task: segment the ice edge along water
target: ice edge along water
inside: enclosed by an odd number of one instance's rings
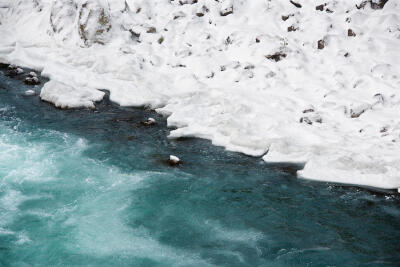
[[[381,10],[373,8],[376,1],[332,1],[301,1],[301,8],[288,1],[234,0],[165,1],[81,0],[63,1],[1,0],[0,5],[0,60],[36,69],[51,79],[42,89],[41,98],[64,108],[91,107],[104,96],[98,89],[108,89],[112,100],[123,106],[149,106],[168,116],[168,125],[178,127],[170,133],[170,137],[195,136],[212,140],[213,144],[223,146],[231,150],[262,157],[267,162],[302,162],[306,165],[298,174],[302,178],[389,189],[400,188],[400,95],[400,67],[397,63],[400,56],[400,2],[388,1]]]

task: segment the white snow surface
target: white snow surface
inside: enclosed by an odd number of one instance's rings
[[[36,69],[51,79],[42,89],[41,98],[60,107],[91,107],[104,96],[98,89],[110,90],[110,99],[124,106],[148,106],[168,116],[168,125],[178,127],[170,133],[170,137],[193,136],[209,139],[215,144],[231,150],[262,157],[267,162],[304,162],[306,167],[298,173],[299,177],[310,179],[391,189],[400,187],[400,1],[389,0],[383,9],[373,9],[368,1],[363,8],[356,8],[362,0],[294,0],[302,5],[299,9],[287,0],[125,0],[0,0],[0,61]],[[276,53],[286,54],[278,61],[267,57]],[[318,40],[324,40],[324,49],[318,49]],[[316,5],[325,4],[323,11],[316,10]],[[356,36],[348,36],[350,28]]]

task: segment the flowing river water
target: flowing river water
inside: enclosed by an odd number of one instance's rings
[[[39,99],[40,86],[34,87],[26,85],[22,81],[26,74],[11,78],[4,76],[6,66],[2,65],[0,73],[0,266],[295,266],[398,266],[400,259],[400,196],[392,192],[376,192],[364,189],[300,180],[294,174],[300,166],[285,164],[268,164],[259,159],[227,151],[222,148],[213,146],[208,141],[192,138],[169,140],[166,119],[151,111],[140,109],[119,107],[106,99],[98,104],[95,110],[61,110]],[[170,154],[179,156],[184,162],[180,167],[172,167],[165,163]],[[154,126],[143,126],[139,122],[153,116],[159,122]],[[37,93],[31,96],[24,95],[29,88]]]

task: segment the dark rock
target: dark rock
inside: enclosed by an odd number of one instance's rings
[[[33,77],[29,77],[25,78],[24,83],[30,85],[36,85],[40,84],[40,80],[35,76]]]
[[[290,0],[290,4],[291,2],[295,7],[300,8],[302,7],[302,5],[298,3],[291,0]]]
[[[11,64],[8,68],[8,70],[5,74],[5,75],[10,77],[14,77],[23,73],[24,71],[22,69],[12,65]]]
[[[293,25],[287,28],[288,33],[289,32],[293,32],[297,30],[299,28],[295,28]]]
[[[348,29],[348,36],[351,37],[355,37],[356,36],[355,32],[351,29]]]
[[[202,17],[204,16],[204,13],[199,13],[201,12],[195,14],[197,15],[195,16]]]
[[[156,28],[154,27],[149,27],[147,31],[147,33],[156,33]]]
[[[287,55],[285,53],[281,52],[278,52],[274,53],[275,54],[265,56],[267,59],[274,60],[277,62],[281,60],[281,59],[286,57]]]
[[[312,108],[307,109],[303,110],[303,113],[310,113],[316,111]]]
[[[349,57],[350,55],[347,51],[344,55],[344,57]]]
[[[320,50],[325,48],[325,41],[323,40],[319,40],[318,43],[318,49],[320,49]]]
[[[306,123],[310,125],[312,125],[312,121],[307,117],[301,117],[300,119],[300,123]]]
[[[316,5],[316,10],[323,11],[326,4],[322,4],[317,6]]]
[[[156,123],[155,119],[151,118],[150,118],[145,121],[141,121],[140,124],[144,126],[151,126],[156,124]]]
[[[168,162],[170,166],[178,166],[182,164],[182,162],[178,157],[171,155],[170,156]]]

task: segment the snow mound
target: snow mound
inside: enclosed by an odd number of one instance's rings
[[[302,1],[220,0],[170,0],[78,0],[60,1],[38,0],[0,0],[0,60],[37,69],[52,80],[42,90],[41,97],[61,107],[90,107],[104,95],[96,89],[109,89],[111,100],[125,106],[149,106],[168,116],[168,125],[177,127],[169,137],[193,136],[210,139],[216,145],[255,156],[262,156],[265,161],[304,162],[306,167],[298,173],[301,178],[387,188],[400,188],[400,64],[400,2],[395,0]]]
[[[103,99],[104,93],[100,91],[88,88],[80,87],[78,88],[72,87],[63,83],[52,80],[44,85],[41,91],[40,96],[41,99],[48,102],[54,103],[55,106],[61,108],[95,108],[94,103],[95,101],[99,101]]]

